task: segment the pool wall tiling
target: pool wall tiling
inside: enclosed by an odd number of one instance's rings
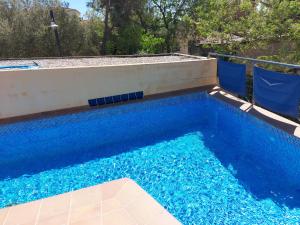
[[[97,99],[107,97],[107,101],[113,102],[113,99],[109,99],[109,96],[117,96],[143,90],[145,96],[191,88],[213,85],[217,84],[216,73],[217,68],[216,59],[199,57],[188,60],[169,62],[116,65],[54,68],[41,68],[33,70],[18,70],[0,71],[0,119],[15,117],[44,112],[87,106],[90,99]]]
[[[93,107],[98,106],[107,105],[115,103],[125,102],[130,101],[143,99],[144,97],[144,92],[142,91],[137,91],[139,92],[135,92],[124,94],[112,96],[104,97],[96,99],[90,99],[88,100],[89,106]]]
[[[131,178],[150,194],[183,224],[297,224],[300,220],[300,163],[300,140],[248,114],[204,93],[189,94],[88,111],[55,117],[4,125],[0,126],[0,206],[5,207],[55,195],[125,177]]]
[[[244,100],[238,98],[222,90],[218,87],[216,86],[210,91],[209,92],[210,95],[227,103],[235,107],[236,108],[238,108],[246,113],[248,113],[284,131],[299,138],[300,138],[300,124],[274,113],[267,110],[258,106],[252,104]]]

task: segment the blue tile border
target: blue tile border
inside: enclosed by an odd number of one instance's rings
[[[112,104],[113,102],[113,97],[111,96],[107,97],[105,97],[105,103],[108,104]]]
[[[137,99],[135,91],[134,93],[129,93],[129,99],[132,100],[136,100]]]
[[[144,95],[144,94],[141,90],[140,92],[136,92],[136,95],[137,99],[143,99]]]
[[[98,98],[97,100],[97,104],[100,105],[105,105],[105,98]]]
[[[97,99],[92,99],[88,100],[88,102],[91,107],[97,106]]]
[[[127,94],[122,94],[121,96],[121,100],[124,102],[129,100],[129,95]]]
[[[118,103],[121,102],[121,95],[115,95],[117,96],[113,96],[113,99],[114,103]]]
[[[117,103],[130,101],[134,100],[143,99],[144,97],[144,92],[142,91],[137,91],[139,92],[135,92],[118,95],[112,96],[103,97],[95,99],[92,99],[88,100],[89,106],[93,107],[98,105],[99,106]]]

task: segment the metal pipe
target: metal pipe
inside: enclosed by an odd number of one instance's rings
[[[279,62],[265,60],[253,59],[253,58],[237,56],[224,54],[212,53],[211,52],[207,55],[210,57],[212,56],[221,57],[233,58],[237,59],[246,60],[255,63],[271,64],[274,65],[281,66],[298,70],[300,70],[300,65],[292,64],[283,63]]]
[[[62,53],[61,44],[57,28],[58,28],[58,26],[55,22],[55,18],[54,15],[53,10],[50,10],[51,26],[50,24],[51,30],[52,28],[55,34],[56,41],[56,45],[57,45],[60,56],[61,57],[62,57]]]

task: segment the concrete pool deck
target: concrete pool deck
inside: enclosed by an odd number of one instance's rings
[[[51,197],[11,207],[0,209],[0,224],[5,225],[97,225],[174,225],[181,225],[174,217],[131,179],[125,178],[106,183]]]
[[[165,63],[177,62],[190,61],[196,61],[200,59],[205,59],[205,57],[187,55],[179,54],[168,54],[164,55],[155,55],[149,56],[145,55],[133,56],[123,56],[97,57],[81,57],[59,58],[54,58],[20,59],[0,60],[0,66],[10,66],[31,65],[36,66],[36,69],[42,69],[74,67],[84,67],[107,66],[127,65],[142,64]]]

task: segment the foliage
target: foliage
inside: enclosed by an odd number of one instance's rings
[[[198,38],[213,41],[217,44],[206,46],[214,49],[219,52],[223,52],[235,54],[244,54],[248,55],[251,51],[261,50],[261,56],[266,59],[274,59],[285,62],[294,63],[300,63],[300,22],[300,2],[297,0],[247,0],[234,1],[224,0],[210,0],[198,2],[196,9],[196,14],[189,19],[196,24]],[[273,44],[277,44],[275,51],[270,51]]]
[[[163,29],[162,30],[163,36],[165,40],[166,48],[167,52],[170,52],[174,49],[171,47],[176,46],[176,30],[177,32],[179,22],[182,17],[188,9],[192,4],[190,3],[193,1],[185,0],[151,0],[149,4],[157,10],[156,16],[157,15],[160,21],[162,21],[162,25]]]
[[[300,63],[300,0],[294,0],[147,0],[86,0],[90,9],[83,20],[77,16],[68,13],[68,4],[58,0],[0,0],[0,57],[23,57],[54,56],[58,55],[53,31],[49,27],[50,23],[49,10],[54,10],[64,56],[73,55],[125,54],[175,52],[179,43],[185,41],[198,42],[207,42],[203,46],[216,51],[225,53],[252,56],[292,63]]]
[[[265,6],[266,18],[267,23],[269,26],[269,37],[266,41],[272,42],[270,41],[282,40],[284,41],[282,45],[278,50],[277,54],[269,58],[273,58],[277,59],[281,61],[292,63],[296,63],[300,64],[300,1],[296,0],[269,0],[267,5]]]
[[[88,2],[88,6],[104,15],[104,25],[105,23],[102,51],[103,54],[132,54],[137,53],[140,45],[140,40],[142,32],[141,24],[137,23],[138,13],[142,11],[144,6],[146,2],[141,0],[138,1],[134,0],[93,0]]]
[[[81,26],[83,27],[83,38],[80,47],[80,51],[77,53],[80,55],[87,55],[85,56],[94,55],[99,55],[100,45],[102,39],[103,33],[104,28],[103,23],[96,12],[92,11],[90,11],[86,13],[87,20],[81,22]]]
[[[145,34],[143,34],[141,40],[141,48],[140,52],[143,54],[152,54],[161,53],[163,48],[163,45],[165,41],[163,38],[159,37],[155,37],[154,35],[147,33]]]
[[[59,35],[61,40],[62,52],[64,56],[68,56],[82,54],[98,54],[96,48],[97,50],[101,34],[101,24],[92,19],[85,23],[83,23],[79,17],[69,14],[67,10],[68,5],[57,0],[28,0],[24,1],[8,0],[2,0],[0,4],[0,57],[6,58],[11,57],[37,57],[58,56],[55,39],[53,31],[49,27],[50,23],[49,10],[53,9],[55,13],[56,21],[59,27]]]
[[[201,3],[196,9],[196,14],[197,18],[195,20],[197,27],[198,36],[211,42],[212,43],[216,42],[216,49],[221,52],[234,53],[236,50],[241,51],[249,46],[253,46],[254,44],[258,44],[266,26],[266,22],[262,18],[262,13],[258,10],[256,10],[256,5],[253,5],[251,0],[238,1],[218,0],[211,0]],[[249,45],[246,46],[240,44],[239,38],[240,38]]]
[[[111,38],[115,40],[115,48],[113,54],[123,55],[130,54],[136,54],[138,51],[140,47],[142,32],[141,27],[133,23],[121,27],[117,29],[116,33],[112,35],[114,36]]]

